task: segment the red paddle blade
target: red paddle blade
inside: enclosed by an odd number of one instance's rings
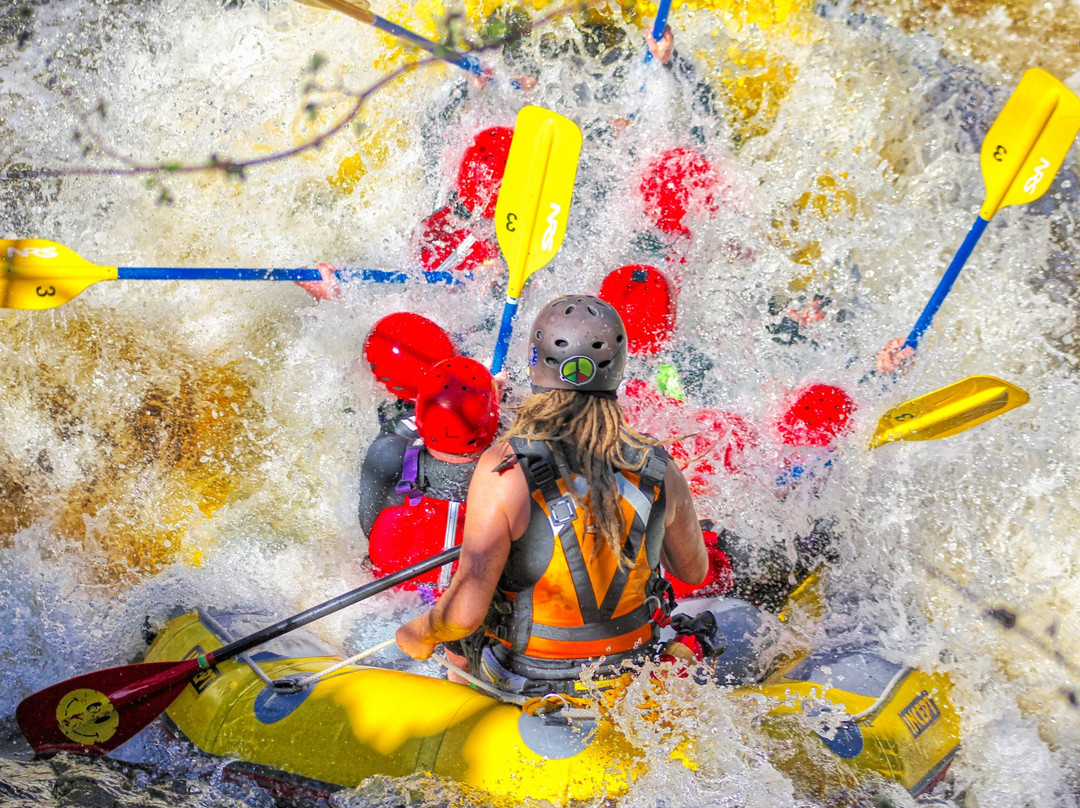
[[[100,755],[120,746],[144,728],[166,709],[200,670],[196,658],[177,662],[161,662],[127,665],[93,672],[57,683],[31,695],[21,702],[16,711],[17,721],[28,742],[40,756],[63,751],[88,755]]]

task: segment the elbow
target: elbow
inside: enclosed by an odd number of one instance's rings
[[[709,569],[708,556],[701,556],[694,564],[688,577],[684,579],[687,583],[693,586],[701,585],[705,580]]]

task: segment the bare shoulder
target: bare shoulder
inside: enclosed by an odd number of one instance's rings
[[[500,491],[502,496],[506,496],[508,492],[519,492],[527,495],[528,487],[523,470],[517,460],[514,451],[508,443],[497,443],[486,449],[479,460],[472,480],[487,490]]]
[[[688,502],[692,502],[690,491],[686,480],[675,460],[669,459],[665,470],[664,481],[665,490],[670,512],[672,504],[677,505]]]
[[[467,517],[479,522],[482,514],[489,517],[502,518],[507,523],[511,538],[519,537],[527,525],[531,499],[528,483],[511,447],[505,443],[498,443],[488,448],[481,457],[472,478],[469,491]]]
[[[491,445],[483,452],[478,462],[477,470],[484,469],[491,472],[496,466],[515,455],[509,443],[503,442],[498,442]]]

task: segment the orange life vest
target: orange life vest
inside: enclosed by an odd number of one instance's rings
[[[516,654],[537,659],[572,660],[625,655],[653,640],[654,617],[663,603],[656,561],[663,536],[663,512],[652,513],[663,488],[663,478],[668,458],[661,448],[650,449],[641,472],[622,471],[616,473],[625,525],[622,536],[622,555],[631,563],[622,565],[618,556],[588,526],[592,521],[591,511],[575,505],[549,447],[544,443],[514,439],[510,442],[522,464],[533,498],[532,515],[526,533],[512,544],[510,567],[517,561],[531,570],[533,580],[522,588],[504,577],[492,636]],[[586,494],[584,477],[570,474],[581,502]]]

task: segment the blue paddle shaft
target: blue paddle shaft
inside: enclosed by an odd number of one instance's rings
[[[323,280],[319,270],[310,268],[181,268],[143,267],[118,267],[117,278],[125,280],[220,280],[315,282]],[[402,284],[417,281],[433,284],[457,285],[462,282],[459,276],[451,272],[438,272],[348,268],[335,270],[335,275],[343,282]]]
[[[918,343],[924,333],[929,327],[935,315],[945,300],[961,270],[970,256],[976,244],[990,221],[979,216],[969,231],[918,320],[906,340],[903,347],[917,348]]]
[[[652,36],[653,40],[659,42],[663,36],[667,26],[666,22],[670,11],[671,4],[671,0],[660,0],[657,14],[652,31]],[[652,59],[652,53],[647,49],[645,56],[645,63],[648,64]]]
[[[443,45],[424,38],[388,20],[374,14],[374,27],[424,50],[477,76],[482,76],[484,72],[483,66],[475,56],[465,54],[461,54],[447,48]]]
[[[518,306],[518,299],[508,297],[504,306],[503,314],[493,356],[491,371],[493,375],[499,373],[503,368],[507,354],[511,335],[513,322]]]

